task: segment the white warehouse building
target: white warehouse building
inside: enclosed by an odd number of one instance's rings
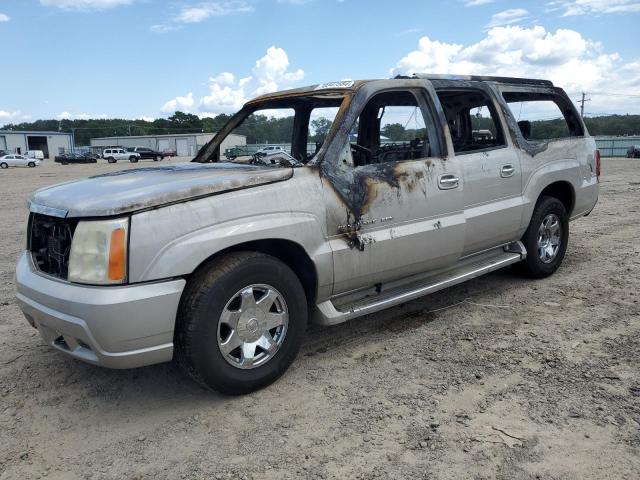
[[[59,154],[73,150],[73,136],[71,133],[40,131],[22,131],[0,130],[0,150],[10,153],[24,154],[28,150],[39,150],[43,152],[45,158],[52,158]]]
[[[195,133],[191,134],[173,134],[159,135],[127,136],[92,138],[89,143],[93,151],[108,147],[147,147],[157,151],[163,151],[168,149],[175,150],[178,156],[191,157],[195,156],[198,151],[215,136],[215,133]],[[228,148],[239,145],[246,145],[246,137],[241,135],[230,134],[224,141],[221,146],[221,155],[227,147]]]

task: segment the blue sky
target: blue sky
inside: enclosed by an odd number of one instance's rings
[[[438,1],[416,0],[210,0],[0,0],[0,37],[3,72],[0,78],[0,124],[45,118],[78,118],[95,117],[158,118],[178,109],[202,115],[234,111],[245,99],[270,90],[347,78],[373,78],[412,72],[506,74],[550,78],[574,95],[586,90],[592,99],[586,110],[591,113],[640,113],[640,0],[558,0],[552,1],[462,0]]]

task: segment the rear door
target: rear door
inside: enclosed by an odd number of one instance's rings
[[[403,278],[411,275],[451,265],[457,261],[463,248],[465,224],[462,203],[463,180],[459,161],[446,155],[447,147],[438,114],[428,89],[430,83],[421,81],[406,81],[411,88],[376,91],[374,81],[358,91],[346,116],[342,149],[333,158],[326,155],[322,167],[327,219],[334,264],[334,295]]]
[[[466,231],[463,255],[469,255],[517,239],[520,229],[523,205],[522,198],[522,171],[519,157],[513,147],[491,91],[481,84],[476,88],[438,89],[438,94],[449,125],[456,157],[461,163],[465,184],[463,200],[466,222]]]

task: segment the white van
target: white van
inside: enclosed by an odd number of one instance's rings
[[[40,160],[44,160],[44,154],[42,150],[28,150],[24,152],[23,156],[27,158]]]

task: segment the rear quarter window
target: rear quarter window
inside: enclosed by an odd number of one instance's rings
[[[523,137],[530,141],[540,141],[584,136],[584,130],[576,112],[572,105],[568,104],[566,99],[556,95],[548,94],[513,92],[506,92],[502,95],[508,104],[511,112],[517,123]]]

